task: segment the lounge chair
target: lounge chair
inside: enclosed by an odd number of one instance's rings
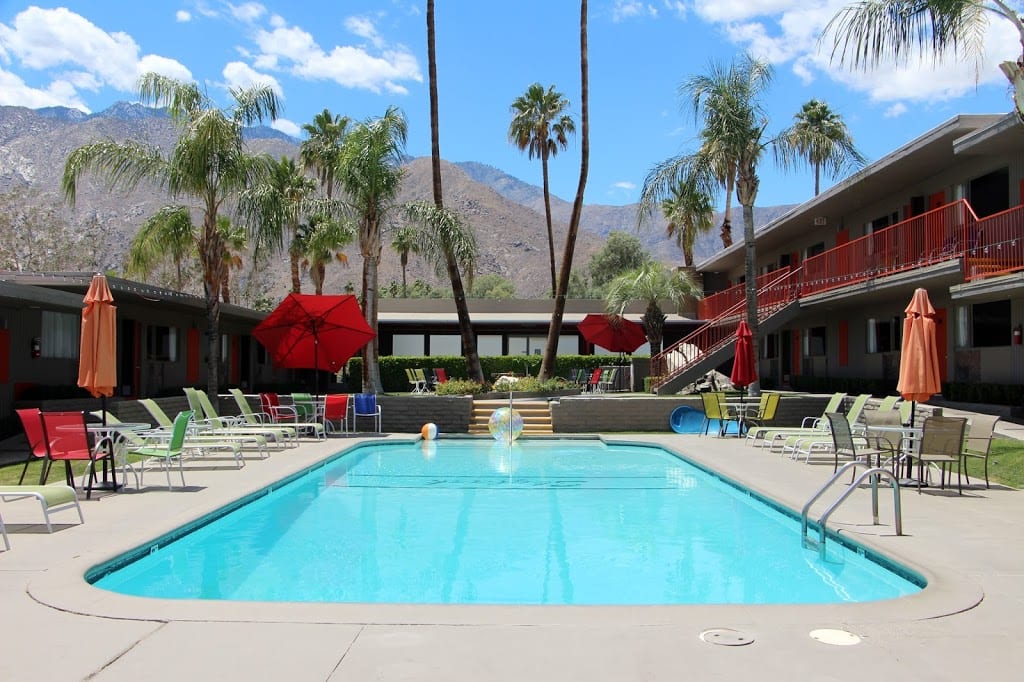
[[[253,411],[247,399],[240,389],[234,388],[229,390],[234,397],[240,409],[240,415],[244,418],[240,421],[236,422],[235,426],[275,427],[275,424],[264,422],[261,415]],[[317,438],[324,429],[323,425],[316,422],[309,423],[301,422],[297,423],[293,421],[286,426],[281,428],[293,428],[297,431],[304,429],[312,430]],[[318,425],[320,429],[316,428]]]
[[[420,394],[425,392],[425,382],[417,378],[412,368],[405,368],[405,372],[407,380],[410,385],[410,392],[413,394]]]
[[[283,443],[297,439],[297,432],[295,428],[278,424],[271,425],[261,424],[243,424],[244,417],[222,417],[217,412],[205,391],[184,387],[184,391],[188,400],[190,408],[194,413],[193,419],[197,424],[206,425],[215,434],[219,436],[258,435],[272,439],[276,442]]]
[[[994,432],[995,425],[1000,418],[994,415],[974,414],[969,421],[968,432],[964,439],[964,445],[961,454],[963,461],[962,466],[967,483],[970,484],[970,480],[967,474],[967,460],[972,459],[981,459],[984,464],[985,487],[990,488],[988,473],[988,463],[990,448]]]
[[[264,435],[240,433],[220,433],[216,431],[203,431],[198,425],[192,424],[194,428],[186,433],[185,451],[204,453],[208,450],[216,450],[231,449],[240,468],[245,465],[240,450],[254,447],[263,459],[269,456],[267,439]],[[153,399],[139,399],[138,401],[149,413],[158,427],[145,435],[169,438],[174,422]]]
[[[805,462],[809,461],[809,457],[813,452],[822,451],[831,451],[832,445],[829,423],[826,418],[824,431],[818,429],[812,432],[775,435],[773,440],[772,449],[776,447],[776,443],[783,443],[782,452],[790,454],[796,460],[801,454],[805,455]],[[870,394],[860,394],[854,400],[850,408],[845,415],[851,429],[855,431],[868,400],[870,399]]]
[[[800,426],[786,427],[768,427],[758,426],[748,430],[746,436],[746,443],[753,445],[767,446],[771,444],[775,435],[784,432],[799,433],[804,432],[808,429],[817,429],[823,433],[826,428],[827,421],[824,413],[838,411],[847,394],[843,393],[834,393],[819,417],[805,417]]]
[[[7,502],[21,499],[32,498],[39,501],[48,533],[53,532],[50,516],[50,512],[55,512],[74,507],[79,515],[80,522],[84,524],[84,517],[74,488],[66,485],[6,485],[0,487],[0,500]],[[1,518],[0,525],[6,549],[10,550],[10,543]]]

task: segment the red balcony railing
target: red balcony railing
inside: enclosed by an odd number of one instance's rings
[[[1010,273],[1024,268],[1024,205],[1020,205],[979,220],[975,223],[975,239],[964,251],[964,276],[968,281]]]
[[[745,302],[745,284],[741,283],[722,291],[709,295],[698,302],[698,319],[710,320],[716,318],[732,308],[735,304]],[[790,272],[788,265],[785,269],[775,270],[757,277],[756,284],[758,291],[765,287],[782,275]]]
[[[965,248],[977,243],[977,220],[968,203],[960,200],[839,246],[802,262],[801,297],[807,295],[960,257]]]

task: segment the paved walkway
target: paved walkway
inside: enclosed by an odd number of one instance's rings
[[[930,583],[921,593],[900,600],[850,605],[624,607],[524,607],[226,603],[140,599],[106,592],[87,585],[81,577],[88,568],[317,461],[359,438],[307,444],[236,470],[229,460],[193,460],[187,468],[188,489],[170,492],[158,487],[107,495],[83,503],[87,523],[72,523],[73,512],[62,512],[54,535],[37,525],[39,509],[26,500],[1,508],[11,532],[12,551],[0,553],[0,597],[4,606],[4,652],[0,659],[0,680],[96,680],[102,682],[181,679],[325,681],[350,680],[591,680],[956,680],[981,678],[989,682],[1021,679],[1021,657],[1016,647],[1024,598],[1024,546],[1019,529],[1024,513],[1024,493],[1007,489],[974,487],[961,496],[949,491],[903,492],[904,537],[894,536],[891,495],[881,495],[881,526],[871,526],[867,493],[859,490],[836,514],[832,526],[920,571]],[[831,466],[808,465],[742,445],[738,440],[662,434],[615,436],[610,439],[661,443],[796,510],[831,473]],[[754,641],[749,646],[727,647],[704,643],[698,635],[708,628],[733,628]],[[845,630],[862,638],[856,646],[832,646],[812,639],[808,633],[819,628]],[[160,484],[163,475],[153,472],[148,484]]]

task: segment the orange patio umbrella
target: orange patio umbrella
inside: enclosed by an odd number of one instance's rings
[[[941,392],[941,387],[938,348],[936,338],[936,314],[925,289],[918,287],[905,311],[900,366],[897,390],[906,401],[926,401],[933,395]]]
[[[93,277],[84,299],[85,306],[82,313],[78,386],[86,389],[92,396],[104,398],[104,423],[105,421],[105,398],[113,395],[114,389],[117,384],[116,310],[105,275],[97,274]]]

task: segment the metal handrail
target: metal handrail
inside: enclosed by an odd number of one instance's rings
[[[897,536],[902,536],[902,523],[900,489],[897,477],[884,467],[872,467],[861,473],[832,504],[817,521],[819,529],[819,552],[823,558],[825,554],[826,530],[827,519],[846,500],[865,478],[870,478],[873,525],[879,525],[878,512],[878,478],[883,475],[889,480],[894,493],[894,524]],[[858,460],[845,464],[810,498],[801,511],[801,536],[802,542],[806,540],[808,527],[808,516],[810,508],[847,470],[862,465]]]

